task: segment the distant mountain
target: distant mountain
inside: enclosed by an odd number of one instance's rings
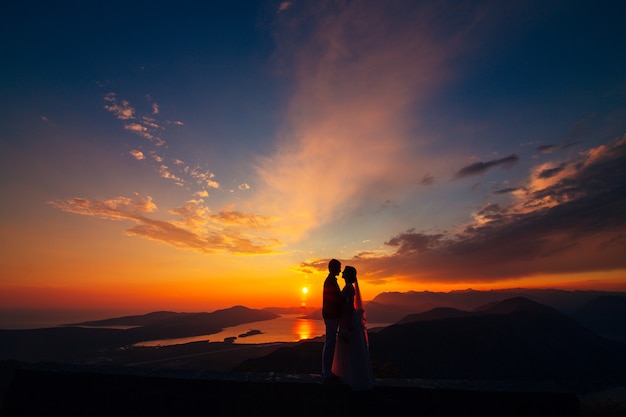
[[[195,313],[181,313],[166,311],[159,311],[141,315],[126,316],[93,321],[86,321],[77,323],[73,323],[62,325],[68,327],[85,326],[98,327],[121,326],[146,326],[176,317],[187,316]]]
[[[371,301],[363,304],[366,312],[368,322],[373,323],[394,323],[411,313],[412,311],[401,306],[381,304],[373,301]]]
[[[199,313],[156,312],[138,316],[131,316],[95,321],[78,323],[73,326],[91,326],[95,327],[110,326],[140,326],[125,331],[141,340],[184,337],[215,333],[220,331],[225,327],[277,318],[277,314],[263,310],[255,310],[242,306],[235,306],[230,308],[218,310],[210,313],[203,312]]]
[[[442,379],[503,379],[526,380],[564,380],[613,377],[622,378],[626,375],[626,345],[605,339],[584,328],[571,318],[549,307],[524,298],[517,297],[465,314],[461,311],[439,310],[430,313],[434,319],[428,321],[425,314],[417,321],[392,325],[370,335],[370,352],[377,376],[385,376]],[[238,369],[264,371],[319,371],[319,356],[322,344],[309,342],[277,350],[267,357],[247,360]]]
[[[402,292],[387,292],[379,294],[371,300],[364,303],[368,321],[378,323],[394,323],[409,315],[423,313],[436,308],[451,308],[463,311],[470,311],[492,303],[496,303],[510,298],[521,297],[552,307],[563,313],[569,314],[578,310],[586,303],[595,298],[602,296],[617,296],[626,297],[626,292],[580,291],[571,291],[552,289],[533,289],[515,288],[511,289],[480,291],[470,289],[446,292],[416,291]],[[320,308],[306,314],[306,318],[321,320],[322,316]]]
[[[465,311],[471,311],[481,306],[511,298],[522,297],[554,308],[564,313],[571,313],[577,310],[589,301],[600,296],[611,295],[626,297],[626,292],[580,291],[570,291],[551,289],[529,289],[517,288],[509,289],[484,291],[468,290],[445,292],[432,292],[428,291],[418,292],[412,291],[403,293],[397,292],[388,292],[377,295],[372,301],[376,303],[403,309],[412,314],[424,312],[439,307],[447,307]]]
[[[406,316],[414,312],[415,310],[401,306],[391,304],[391,305],[382,304],[372,301],[364,302],[364,308],[366,312],[368,322],[373,323],[394,323]],[[322,309],[317,309],[306,315],[305,318],[317,320],[322,320]]]
[[[592,299],[572,314],[573,317],[585,327],[605,337],[620,340],[626,342],[626,296],[605,295]]]

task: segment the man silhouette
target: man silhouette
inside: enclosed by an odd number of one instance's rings
[[[342,312],[343,305],[341,295],[341,291],[337,282],[337,277],[341,270],[341,262],[335,259],[330,259],[328,266],[329,273],[324,282],[323,291],[323,306],[322,313],[326,330],[325,340],[322,355],[322,377],[326,380],[335,380],[339,378],[331,372],[336,341],[336,336],[338,327]]]

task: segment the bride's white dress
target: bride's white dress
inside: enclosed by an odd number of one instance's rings
[[[373,388],[374,380],[369,352],[368,339],[364,312],[357,282],[354,287],[347,283],[342,292],[346,302],[346,306],[339,326],[332,370],[334,374],[339,376],[343,382],[347,384],[354,390],[368,390]]]

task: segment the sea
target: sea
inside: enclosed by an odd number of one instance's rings
[[[169,346],[195,342],[217,342],[230,341],[236,344],[254,344],[290,342],[316,338],[324,335],[325,331],[323,320],[305,319],[299,314],[283,314],[277,318],[269,320],[255,322],[224,328],[222,332],[191,337],[142,341],[134,345],[148,347]],[[54,310],[18,310],[0,309],[0,329],[27,329],[46,328],[87,321],[98,320],[137,314],[145,314],[145,312],[112,311]],[[367,328],[384,327],[390,323],[369,323]]]

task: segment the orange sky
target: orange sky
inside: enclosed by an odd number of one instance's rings
[[[16,2],[11,23],[0,29],[8,44],[0,91],[6,105],[0,113],[0,190],[4,199],[0,209],[0,308],[89,308],[93,309],[207,311],[241,304],[250,307],[299,306],[308,286],[307,305],[318,307],[329,258],[356,267],[365,300],[385,291],[434,291],[527,287],[626,291],[626,118],[624,112],[626,57],[616,53],[625,37],[621,11],[553,3],[530,6],[486,1],[447,5],[431,2],[365,0],[354,2],[228,2],[203,13],[181,13],[176,20],[166,11],[129,5],[123,10],[32,10]],[[126,16],[144,16],[131,22]]]

